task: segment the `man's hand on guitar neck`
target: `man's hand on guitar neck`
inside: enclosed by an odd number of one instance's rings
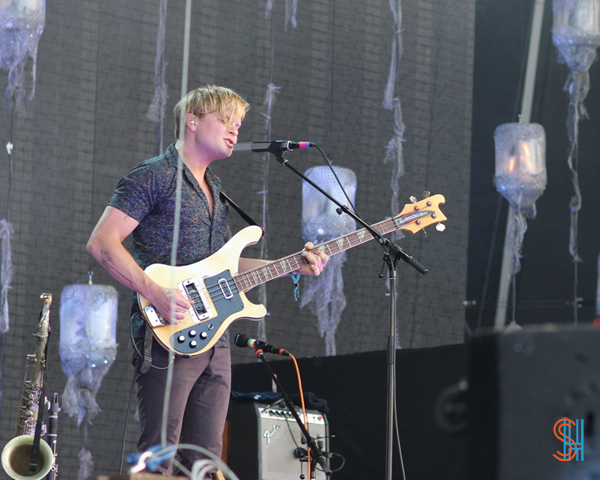
[[[304,247],[301,255],[307,260],[308,264],[297,270],[297,273],[308,275],[317,276],[320,274],[326,265],[329,257],[324,253],[319,251],[315,251],[315,247],[312,242],[307,242]],[[251,269],[262,267],[272,262],[271,260],[257,259],[242,257],[239,260],[239,272],[245,272]]]
[[[307,242],[304,247],[304,251],[302,252],[302,256],[307,260],[308,264],[297,271],[297,273],[315,276],[318,276],[322,272],[328,261],[328,257],[325,253],[315,250],[315,245],[311,242]]]

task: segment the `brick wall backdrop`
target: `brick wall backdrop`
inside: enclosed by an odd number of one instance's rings
[[[104,272],[85,252],[85,243],[121,175],[138,162],[156,153],[156,126],[144,116],[152,99],[159,0],[58,0],[47,3],[46,27],[39,45],[36,98],[26,105],[28,118],[11,129],[11,110],[1,105],[0,143],[14,142],[11,202],[8,206],[9,159],[4,150],[0,155],[0,213],[8,210],[15,232],[12,239],[14,274],[9,296],[11,329],[3,338],[2,371],[1,446],[13,436],[27,355],[33,352],[42,291],[54,294],[48,366],[46,374],[47,393],[62,392],[66,381],[58,356],[60,292],[65,285],[86,281],[91,265],[95,284],[113,284],[119,291],[118,355],[96,398],[102,410],[88,430],[97,475],[118,473],[121,453],[134,451],[137,427],[132,406],[126,432],[126,418],[131,382],[128,313],[131,295]],[[404,53],[400,66],[399,93],[404,110],[406,172],[401,181],[401,202],[425,190],[446,195],[447,229],[442,235],[434,230],[401,240],[401,246],[431,271],[424,277],[402,262],[398,277],[398,335],[403,349],[462,343],[465,300],[474,0],[406,0],[402,2]],[[391,166],[384,164],[385,146],[393,134],[393,114],[381,107],[390,62],[393,22],[388,2],[369,0],[299,2],[296,28],[284,27],[284,2],[275,2],[273,29],[273,83],[280,87],[272,114],[272,139],[308,140],[319,144],[337,165],[353,169],[358,179],[356,204],[364,219],[373,223],[389,216]],[[227,85],[242,94],[253,105],[240,134],[240,141],[263,141],[265,117],[261,114],[271,63],[271,20],[265,18],[265,1],[193,2],[189,88],[209,83]],[[347,304],[336,338],[338,355],[384,349],[389,328],[389,299],[385,281],[377,278],[382,266],[382,249],[374,242],[350,251],[343,271]],[[267,339],[292,351],[298,357],[325,355],[325,346],[316,329],[317,317],[294,301],[292,283],[285,278],[268,284]],[[269,160],[269,258],[278,258],[302,249],[300,222],[302,200],[300,180],[274,160]],[[243,154],[214,165],[230,194],[255,218],[261,220],[264,161],[260,154]],[[184,2],[170,2],[167,15],[166,61],[169,92],[168,113],[164,128],[165,146],[172,140],[171,109],[180,96],[183,46]],[[59,419],[59,478],[76,479],[83,433],[67,415]],[[325,163],[315,149],[287,156],[300,171]],[[234,363],[254,361],[249,350],[233,349]],[[240,320],[231,330],[255,334],[256,325]],[[232,230],[243,228],[244,223],[232,212]],[[7,72],[0,72],[0,92],[6,88]],[[257,255],[259,247],[251,247],[247,255]]]

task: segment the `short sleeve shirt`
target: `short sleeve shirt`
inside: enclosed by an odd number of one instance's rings
[[[181,202],[177,203],[177,175],[178,153],[174,145],[170,145],[164,154],[140,163],[125,175],[118,184],[109,204],[140,223],[132,233],[132,255],[143,270],[153,263],[171,264],[175,219],[179,209],[180,221],[176,265],[188,265],[205,259],[221,248],[231,237],[228,221],[228,205],[220,198],[221,184],[219,178],[208,168],[205,177],[213,198],[213,212],[211,216],[207,198],[190,170],[183,163],[182,176]],[[217,342],[216,346],[228,346],[228,337],[227,333]],[[134,333],[141,325],[133,325]],[[134,309],[138,307],[135,300]]]

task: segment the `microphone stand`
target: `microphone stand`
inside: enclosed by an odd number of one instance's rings
[[[310,463],[310,480],[316,480],[316,464],[318,463],[327,477],[331,476],[332,472],[328,465],[324,456],[313,437],[311,437],[309,433],[294,407],[293,403],[288,396],[282,386],[277,377],[272,370],[265,357],[263,350],[259,348],[256,351],[256,355],[262,362],[271,377],[276,384],[281,394],[282,394],[285,405],[294,418],[306,440],[306,444],[310,449],[312,460]]]
[[[346,206],[339,202],[311,180],[294,168],[283,156],[285,151],[273,153],[280,164],[288,168],[338,206],[337,214],[346,213],[365,228],[384,249],[383,259],[388,268],[388,276],[390,284],[389,321],[389,333],[387,349],[387,424],[386,447],[386,471],[385,480],[392,480],[394,416],[395,398],[396,358],[395,340],[396,336],[396,294],[397,264],[401,258],[423,275],[427,274],[428,270],[411,256],[405,252],[397,245],[379,233]]]

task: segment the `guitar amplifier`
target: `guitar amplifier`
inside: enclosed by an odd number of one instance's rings
[[[231,404],[229,411],[229,440],[228,465],[241,480],[294,480],[300,478],[301,472],[309,479],[307,462],[298,457],[306,456],[306,446],[300,428],[289,410],[258,403]],[[325,415],[315,410],[307,410],[308,430],[311,437],[315,439],[323,452],[328,451],[328,423]],[[327,478],[318,465],[316,479],[323,480]],[[298,415],[303,418],[301,409],[297,408]]]

